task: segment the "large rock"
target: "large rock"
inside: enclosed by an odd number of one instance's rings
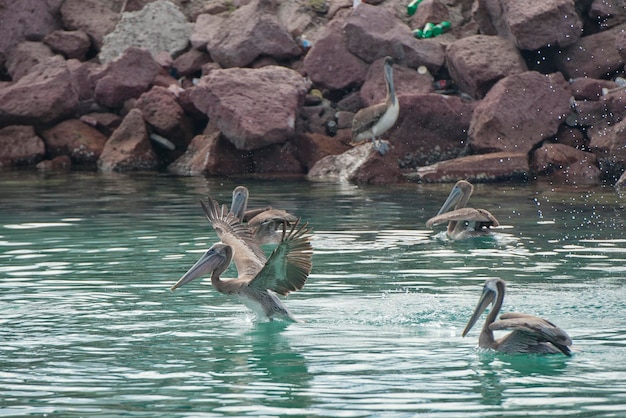
[[[578,77],[607,78],[615,72],[624,68],[624,60],[620,54],[616,46],[616,40],[618,35],[626,29],[626,23],[615,28],[580,38],[576,43],[555,53],[553,59],[556,66],[566,77],[573,78]]]
[[[91,46],[91,41],[88,35],[84,31],[80,30],[69,31],[61,30],[56,30],[56,31],[49,33],[43,40],[54,52],[62,54],[67,58],[72,58],[80,60],[84,59]]]
[[[18,44],[13,48],[12,48],[7,56],[7,62],[6,64],[8,72],[14,82],[17,81],[29,72],[34,66],[51,58],[54,54],[50,48],[46,44],[39,42],[26,41]]]
[[[459,157],[467,154],[467,134],[474,107],[474,102],[463,101],[459,96],[448,96],[432,93],[418,94],[405,94],[399,97],[400,111],[396,124],[383,138],[388,138],[394,147],[390,152],[400,163],[402,168],[413,168],[419,166],[429,165],[440,161]]]
[[[526,63],[519,52],[510,41],[498,36],[475,35],[460,39],[447,46],[446,53],[448,71],[460,90],[469,94],[475,98],[482,98],[497,81],[507,76],[527,71]]]
[[[344,27],[344,31],[348,49],[354,54],[366,62],[371,63],[384,56],[390,56],[396,60],[412,68],[416,68],[422,65],[426,66],[433,74],[443,66],[445,59],[445,53],[441,44],[436,39],[426,39],[418,40],[414,37],[410,28],[399,20],[389,11],[382,8],[363,3],[358,6],[347,19]]]
[[[191,47],[198,50],[202,50],[206,48],[210,40],[219,33],[220,27],[225,18],[224,17],[211,14],[200,14],[195,20],[190,38]]]
[[[0,129],[0,167],[4,167],[34,164],[44,159],[45,154],[45,145],[42,139],[36,135],[34,128],[32,126],[13,125]]]
[[[72,75],[65,60],[58,56],[36,65],[31,71],[15,83],[0,89],[0,126],[5,126],[9,124],[42,124],[52,123],[65,117],[69,116],[75,112],[79,104],[77,90]]]
[[[114,30],[116,24],[120,16],[119,10],[114,8],[119,6],[118,2],[111,0],[64,0],[61,9],[61,15],[65,29],[70,30],[81,30],[88,34],[92,43],[98,51],[101,48],[104,36]]]
[[[99,54],[100,61],[104,63],[114,60],[122,54],[130,46],[149,50],[155,58],[159,52],[165,51],[174,56],[186,48],[193,28],[185,16],[176,5],[166,0],[157,0],[148,4],[140,11],[123,13],[114,30],[104,37],[102,47]]]
[[[98,169],[105,172],[122,171],[153,170],[157,168],[159,164],[158,158],[153,150],[148,137],[148,133],[140,109],[132,109],[123,120],[121,124],[113,133],[106,143],[98,161]]]
[[[54,157],[65,155],[69,156],[74,164],[83,165],[95,165],[104,148],[107,137],[94,128],[77,119],[68,119],[42,132],[42,136],[46,144],[49,156]]]
[[[549,175],[554,179],[558,179],[567,183],[578,184],[600,184],[600,171],[597,165],[597,160],[595,155],[591,153],[582,151],[563,144],[549,144],[544,144],[544,145],[533,152],[530,163],[532,171],[541,175]]]
[[[160,70],[160,65],[156,62],[148,51],[142,49],[131,47],[125,51],[123,55],[114,61],[110,62],[100,73],[93,77],[93,81],[95,85],[94,94],[95,100],[102,105],[113,108],[121,107],[126,100],[139,97],[143,92],[147,91],[153,80]]]
[[[179,158],[167,167],[168,172],[179,175],[199,175],[203,174],[216,175],[230,175],[248,173],[253,172],[253,164],[250,152],[237,150],[229,141],[224,138],[217,131],[210,134],[197,135],[191,142],[185,153]]]
[[[332,90],[338,90],[360,85],[364,82],[369,67],[367,63],[351,53],[347,47],[340,21],[335,19],[327,26],[322,34],[304,58],[304,71],[316,85]]]
[[[297,157],[297,150],[293,143],[288,142],[284,144],[275,144],[252,151],[252,157],[255,173],[266,174],[305,174],[303,165]]]
[[[180,149],[185,149],[193,137],[193,128],[191,120],[187,117],[179,104],[176,96],[171,90],[159,86],[155,86],[147,92],[141,95],[136,104],[136,107],[141,110],[144,119],[151,127],[154,132],[165,137],[175,144]]]
[[[329,155],[338,155],[352,148],[347,144],[337,139],[338,138],[316,133],[306,133],[297,136],[294,141],[296,148],[298,158],[304,166],[305,170],[309,170],[314,166],[316,162]]]
[[[290,34],[279,22],[274,14],[271,0],[254,0],[234,11],[228,18],[221,22],[213,35],[208,41],[207,48],[212,58],[223,67],[245,67],[261,56],[271,57],[280,61],[300,56],[302,52]]]
[[[471,182],[490,182],[502,180],[521,179],[527,179],[529,171],[528,158],[527,153],[503,152],[467,156],[439,162],[432,165],[418,168],[415,172],[406,174],[406,178],[411,181],[435,183],[454,182],[460,179],[465,179]]]
[[[60,23],[57,17],[61,4],[64,0],[50,0],[46,1],[38,0],[0,0],[0,67],[4,65],[5,57],[9,50],[19,43],[26,40],[40,40],[48,33],[60,28]]]
[[[212,71],[208,76],[202,78],[191,94],[197,108],[207,113],[224,135],[240,150],[250,150],[263,147],[275,143],[282,143],[294,135],[296,117],[310,84],[298,73],[284,67],[268,66],[257,69],[236,68]]]
[[[616,164],[622,167],[626,167],[626,118],[617,123],[604,125],[600,125],[589,130],[590,142],[589,147],[597,156],[599,160],[607,162],[610,164]]]
[[[485,34],[497,34],[508,39],[521,50],[535,50],[548,45],[557,45],[563,47],[573,44],[579,39],[582,33],[582,22],[578,14],[573,0],[549,0],[525,2],[517,0],[478,0],[475,10],[479,14],[484,14],[484,16],[475,16],[475,20],[479,23],[481,32]]]
[[[308,172],[307,176],[308,180],[319,181],[346,182],[377,184],[383,184],[396,183],[402,181],[402,176],[396,163],[389,163],[390,158],[381,155],[375,150],[372,142],[366,142],[344,152],[338,155],[329,155],[319,160]]]
[[[191,76],[202,71],[202,66],[212,61],[207,52],[194,49],[184,52],[175,59],[172,65],[178,76]]]
[[[473,150],[479,153],[500,151],[519,152],[527,152],[544,139],[555,135],[559,126],[564,120],[570,109],[571,89],[560,73],[545,75],[532,71],[510,76],[497,82],[482,101],[475,107],[469,130],[470,144]]]

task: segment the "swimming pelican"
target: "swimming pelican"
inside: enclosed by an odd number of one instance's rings
[[[399,112],[399,103],[395,92],[393,78],[393,59],[390,57],[385,57],[384,64],[384,75],[387,87],[387,93],[385,102],[373,105],[358,111],[355,115],[352,122],[352,141],[357,143],[371,138],[375,148],[382,156],[389,150],[389,144],[376,139],[381,135],[391,128],[396,122]]]
[[[448,238],[455,240],[475,236],[482,236],[490,233],[488,228],[492,226],[500,226],[498,221],[488,210],[469,208],[465,207],[473,191],[473,185],[465,180],[460,180],[455,185],[437,215],[426,222],[426,227],[431,227],[446,222],[448,223],[447,232]],[[454,210],[450,209],[454,206]]]
[[[237,186],[233,191],[232,198],[231,211],[242,223],[246,222],[251,229],[253,236],[259,244],[277,244],[282,240],[282,235],[281,231],[285,223],[290,226],[297,221],[297,217],[283,210],[277,209],[273,209],[270,205],[264,208],[252,209],[247,209],[249,194],[247,187],[243,186]]]
[[[571,356],[570,347],[572,342],[569,336],[561,329],[549,321],[536,316],[519,313],[508,313],[500,315],[500,320],[495,320],[502,306],[506,285],[502,279],[488,279],[485,283],[481,297],[475,310],[461,336],[465,337],[481,315],[492,302],[492,307],[484,323],[479,339],[479,347],[487,348],[506,353],[522,353],[553,354],[561,352],[567,356]],[[494,339],[493,330],[513,329],[512,332],[498,340]]]
[[[202,202],[203,210],[222,241],[213,245],[170,289],[174,290],[205,274],[210,273],[212,286],[221,293],[238,295],[246,306],[255,312],[258,319],[271,321],[276,317],[293,321],[297,321],[276,294],[284,295],[302,289],[311,270],[312,248],[309,234],[311,230],[306,224],[300,225],[297,220],[290,230],[283,229],[282,239],[268,259],[252,236],[249,228],[239,222],[238,218],[224,206],[220,208],[218,203],[209,197],[208,207]],[[238,279],[224,280],[220,277],[230,264],[233,259],[238,273]]]

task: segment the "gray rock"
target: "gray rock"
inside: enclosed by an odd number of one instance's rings
[[[140,11],[123,13],[114,30],[105,36],[99,55],[100,61],[104,63],[110,62],[118,57],[129,47],[135,47],[149,50],[154,58],[160,51],[165,51],[173,56],[182,51],[187,47],[192,30],[192,26],[184,15],[176,5],[166,0],[157,0],[148,4]]]

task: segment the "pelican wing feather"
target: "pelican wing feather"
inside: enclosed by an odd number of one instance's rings
[[[426,226],[430,227],[452,221],[460,221],[475,222],[480,225],[487,226],[499,226],[499,222],[491,213],[484,209],[466,208],[462,208],[453,210],[431,218],[426,222]]]
[[[370,137],[362,138],[358,138],[359,135],[369,131],[382,117],[387,109],[387,103],[381,103],[359,110],[353,118],[352,127],[352,140],[368,139]]]
[[[310,243],[310,235],[308,235],[311,230],[307,224],[300,225],[298,220],[289,231],[283,230],[283,235],[282,239],[272,253],[262,269],[254,279],[249,283],[249,287],[253,287],[261,289],[269,289],[281,295],[286,295],[290,292],[299,290],[303,287],[312,267],[312,247]]]
[[[571,339],[567,333],[551,322],[542,318],[532,315],[516,313],[508,313],[500,316],[500,320],[496,321],[488,327],[492,330],[502,330],[507,329],[515,331],[505,338],[507,344],[513,344],[522,345],[535,346],[541,343],[549,342],[565,354],[571,356],[571,352],[568,347],[572,345]]]
[[[261,267],[266,261],[266,256],[260,247],[254,240],[250,228],[242,224],[237,217],[233,213],[229,211],[225,205],[221,206],[213,199],[209,196],[207,204],[201,202],[204,213],[222,242],[233,247],[233,258],[239,274],[256,274]]]

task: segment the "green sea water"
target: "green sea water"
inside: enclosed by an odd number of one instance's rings
[[[491,238],[447,242],[440,228],[428,231],[423,224],[444,202],[451,185],[360,186],[288,180],[210,179],[147,174],[107,175],[88,173],[52,174],[0,172],[0,416],[171,417],[272,416],[406,417],[573,416],[626,416],[626,245],[624,200],[610,188],[577,189],[535,184],[477,185],[469,204],[492,211],[502,225]],[[256,323],[241,301],[215,292],[207,277],[173,292],[168,289],[217,238],[200,209],[199,201],[209,194],[225,204],[238,183],[249,186],[252,206],[274,205],[300,216],[313,227],[313,269],[305,288],[283,299],[300,323]],[[460,335],[479,298],[484,280],[496,276],[509,282],[503,309],[545,316],[571,334],[576,349],[573,356],[506,355],[477,349],[479,323],[465,339]],[[232,266],[225,277],[236,274]]]

